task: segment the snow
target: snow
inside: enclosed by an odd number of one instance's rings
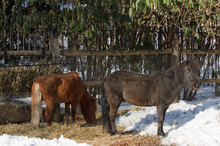
[[[88,144],[84,143],[77,143],[73,140],[68,139],[64,138],[61,134],[61,137],[57,140],[55,137],[53,140],[49,140],[37,138],[29,138],[26,136],[12,136],[4,134],[1,136],[0,137],[0,145],[3,146],[89,146]]]
[[[166,113],[164,124],[164,132],[167,133],[167,136],[161,139],[162,144],[167,145],[174,144],[178,146],[201,146],[205,145],[220,146],[220,98],[214,96],[214,87],[201,87],[196,96],[196,100],[192,101],[185,101],[181,100],[177,103],[170,105]],[[133,106],[125,103],[121,105],[120,110],[128,109],[132,109],[126,114],[117,118],[116,121],[117,125],[124,127],[126,131],[130,131],[139,132],[135,134],[145,135],[149,135],[154,136],[157,132],[157,120],[156,107],[139,107]],[[62,136],[58,139],[49,140],[37,138],[29,138],[26,136],[12,136],[4,134],[5,135],[0,136],[1,146],[10,146],[14,145],[23,146],[41,146],[45,145],[52,146],[64,146],[72,145],[70,146],[88,145],[83,143],[80,144],[75,142],[74,140],[67,139]],[[25,102],[30,102],[29,99]]]

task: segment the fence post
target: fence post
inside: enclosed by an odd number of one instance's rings
[[[59,44],[59,40],[57,39],[51,39],[49,45],[49,49],[51,50],[52,54],[52,63],[54,64],[58,64],[59,62],[59,53],[60,49]],[[52,115],[52,121],[55,122],[59,123],[60,121],[60,105],[59,103],[55,103]]]
[[[172,67],[177,64],[178,64],[179,60],[179,44],[178,33],[176,32],[178,32],[177,30],[174,34],[174,38],[172,43],[172,47],[173,53],[171,55],[171,67]],[[179,97],[176,97],[174,101],[173,102],[173,103],[177,103],[180,95],[177,96]]]
[[[174,37],[172,44],[172,48],[173,52],[171,55],[171,67],[172,67],[177,64],[178,64],[179,60],[179,46],[178,33],[175,32]]]
[[[60,56],[59,51],[60,53],[59,40],[57,39],[51,39],[49,45],[50,49],[52,53],[52,63],[54,64],[58,64],[59,62],[59,54]]]

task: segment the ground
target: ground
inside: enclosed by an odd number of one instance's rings
[[[44,123],[41,124],[39,129],[35,129],[30,126],[29,123],[16,124],[12,124],[0,125],[0,135],[6,134],[11,135],[25,136],[32,137],[36,137],[50,139],[57,138],[58,140],[62,134],[65,138],[67,138],[72,139],[79,143],[85,143],[90,144],[96,146],[128,146],[133,145],[137,146],[146,145],[150,145],[157,146],[161,145],[160,142],[160,138],[157,136],[141,136],[136,133],[126,132],[124,132],[122,127],[117,126],[118,131],[120,135],[111,136],[107,132],[103,133],[102,131],[102,127],[100,117],[100,115],[97,115],[97,124],[87,124],[81,115],[77,115],[76,123],[72,125],[65,125],[62,123],[58,124],[53,122],[51,127],[49,127]],[[122,112],[118,114],[123,114],[123,112]]]

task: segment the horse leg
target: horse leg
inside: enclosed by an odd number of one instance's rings
[[[113,135],[118,134],[115,123],[115,120],[118,109],[121,103],[115,104],[114,102],[114,105],[110,104],[110,109],[109,114],[110,122],[111,128],[110,126],[111,130],[111,135]]]
[[[46,109],[45,114],[47,121],[48,126],[51,126],[51,117],[54,106],[54,103],[50,102],[51,103],[46,103]]]
[[[165,114],[168,107],[169,106],[163,105],[165,104],[161,104],[157,106],[157,110],[158,122],[158,129],[157,134],[160,136],[165,136],[165,134],[163,130],[163,123],[165,118]]]
[[[71,105],[71,112],[72,116],[71,125],[75,123],[76,111],[78,104],[77,104],[74,102],[72,102]]]
[[[66,114],[65,121],[65,125],[68,125],[68,121],[70,114],[70,103],[65,103],[65,116]]]

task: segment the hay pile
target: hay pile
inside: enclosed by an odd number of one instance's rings
[[[30,104],[25,103],[21,101],[15,100],[1,100],[0,98],[0,124],[13,123],[20,123],[30,121],[31,117],[31,109]]]
[[[30,68],[24,67],[13,67],[1,68],[0,71],[0,97],[10,97],[22,95],[29,95],[31,90],[31,87],[34,81],[40,76],[44,74],[56,73],[60,73],[61,71],[60,67],[57,65],[42,65],[40,66],[34,66]]]
[[[97,120],[97,124],[87,124],[81,114],[77,114],[75,124],[71,125],[64,125],[63,122],[59,123],[60,124],[52,122],[52,126],[48,127],[46,123],[41,123],[39,129],[33,129],[29,123],[17,124],[12,124],[0,125],[0,135],[6,134],[10,135],[23,136],[43,138],[48,139],[52,139],[57,138],[58,140],[62,134],[65,138],[66,138],[74,140],[79,143],[85,143],[96,146],[125,146],[132,145],[137,146],[146,145],[157,146],[161,146],[161,141],[159,137],[157,136],[144,136],[138,135],[138,133],[129,132],[125,132],[123,127],[117,126],[117,130],[121,134],[112,136],[111,135],[105,132],[105,133],[102,132],[101,117],[101,112],[96,115]],[[119,112],[119,116],[120,115],[124,112]]]

